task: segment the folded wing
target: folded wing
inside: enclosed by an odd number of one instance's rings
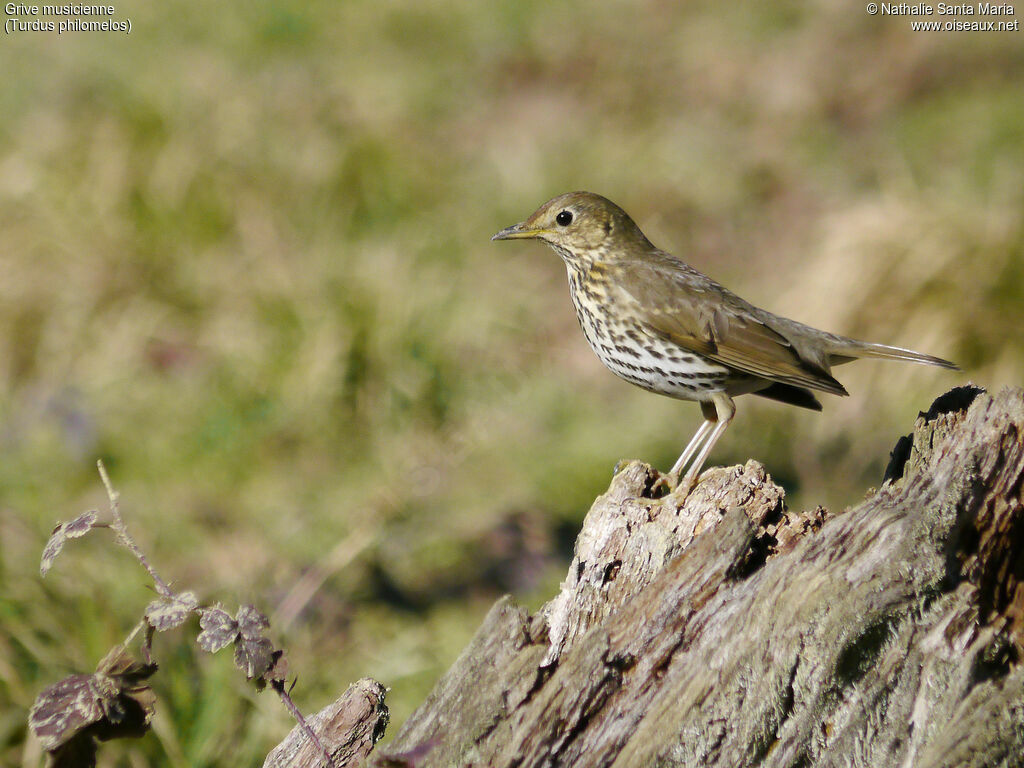
[[[738,372],[789,385],[843,395],[848,394],[841,384],[831,376],[826,363],[811,360],[799,353],[798,341],[786,336],[786,323],[774,323],[774,316],[755,307],[708,278],[663,252],[654,252],[645,258],[619,262],[618,286],[633,303],[645,330],[653,336],[662,338]]]

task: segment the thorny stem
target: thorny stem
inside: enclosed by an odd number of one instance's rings
[[[119,494],[113,487],[102,460],[97,462],[99,472],[107,492],[113,521],[113,527],[120,540],[132,553],[149,574],[153,580],[159,594],[168,598],[173,597],[174,593],[165,581],[161,579],[130,535],[119,511]]]
[[[285,689],[283,681],[274,680],[269,683],[278,694],[285,706],[313,745],[320,751],[326,768],[336,768],[333,758],[319,739],[316,733],[308,723]]]

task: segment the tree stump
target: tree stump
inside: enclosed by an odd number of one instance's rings
[[[494,605],[472,641],[383,753],[371,755],[366,764],[427,767],[644,766],[1024,766],[1024,411],[1024,390],[1004,390],[994,397],[967,385],[941,396],[894,449],[883,486],[843,513],[788,511],[781,491],[758,463],[707,471],[688,499],[650,498],[657,472],[637,461],[624,465],[587,514],[562,591],[532,617],[507,596]]]

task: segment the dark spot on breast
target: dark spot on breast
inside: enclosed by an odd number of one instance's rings
[[[640,356],[638,351],[634,347],[626,346],[628,345],[615,344],[615,350],[621,354],[631,357],[636,358]]]

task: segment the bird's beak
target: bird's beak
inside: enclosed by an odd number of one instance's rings
[[[538,237],[547,230],[529,226],[525,221],[520,223],[504,228],[492,236],[491,240],[525,239]]]

